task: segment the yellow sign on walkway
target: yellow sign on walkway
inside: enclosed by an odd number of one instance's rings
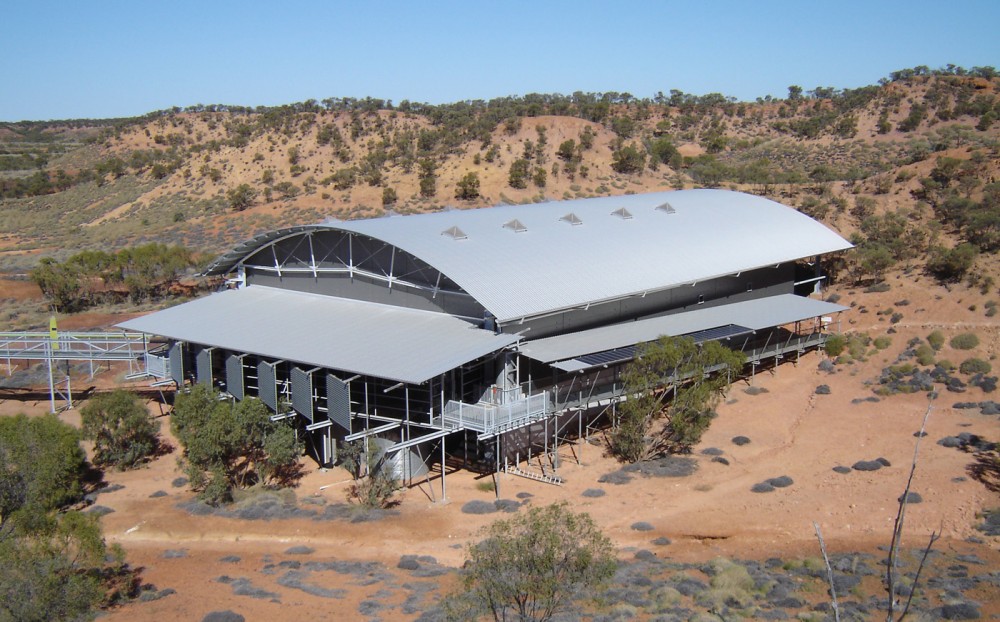
[[[49,332],[53,350],[58,350],[59,348],[58,336],[57,321],[55,316],[51,316],[50,321]]]

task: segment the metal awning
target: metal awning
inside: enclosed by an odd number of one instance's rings
[[[652,341],[664,335],[675,336],[690,335],[700,341],[744,335],[750,332],[840,312],[848,308],[843,306],[790,294],[776,296],[705,308],[540,339],[523,344],[520,349],[521,353],[531,358],[567,371],[585,369],[594,365],[581,359],[589,356],[597,361],[602,353],[624,350],[637,344]]]
[[[498,335],[446,314],[259,286],[251,286],[215,294],[122,323],[121,327],[149,334],[246,353],[396,381],[417,384],[517,342],[517,335]]]

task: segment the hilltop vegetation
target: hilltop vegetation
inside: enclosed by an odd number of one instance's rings
[[[895,264],[926,265],[942,279],[958,279],[984,270],[1000,245],[1000,191],[997,187],[1000,79],[993,67],[948,67],[936,70],[920,67],[895,72],[875,85],[852,89],[789,87],[787,96],[743,103],[719,94],[697,96],[674,90],[643,99],[624,93],[539,94],[439,105],[336,97],[275,107],[193,106],[155,112],[132,120],[0,124],[0,249],[4,270],[24,272],[46,255],[61,260],[82,249],[114,250],[148,242],[174,243],[213,254],[257,232],[287,224],[440,210],[448,206],[468,207],[632,193],[675,188],[728,187],[776,198],[853,236],[860,249],[842,268],[853,279],[878,279]]]

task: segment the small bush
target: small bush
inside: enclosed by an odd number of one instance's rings
[[[828,356],[833,357],[838,357],[846,349],[847,341],[843,335],[833,335],[827,338],[825,346],[825,351]]]
[[[926,344],[921,344],[915,351],[916,358],[918,363],[923,366],[934,365],[934,351],[932,347]]]
[[[958,335],[957,335],[950,340],[949,344],[952,348],[960,350],[969,350],[978,346],[980,342],[978,337],[973,333],[963,333]]]
[[[945,342],[945,338],[943,334],[939,331],[935,330],[927,336],[928,343],[935,351],[939,351],[943,346]]]
[[[884,350],[888,348],[891,344],[891,338],[886,336],[880,336],[882,337],[875,338],[873,343],[875,347],[879,350]]]
[[[123,390],[117,390],[112,393],[95,397],[81,410],[83,437],[95,441],[95,453],[94,462],[99,465],[112,465],[121,470],[135,468],[154,454],[159,448],[158,432],[160,424],[152,419],[139,399],[134,395]]]
[[[970,375],[979,373],[986,374],[990,372],[992,368],[990,363],[985,360],[977,358],[969,358],[962,362],[959,367],[959,371],[964,374]]]

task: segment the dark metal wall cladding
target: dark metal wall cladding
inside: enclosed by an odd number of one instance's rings
[[[270,407],[273,411],[277,412],[278,408],[277,399],[277,389],[275,369],[275,364],[263,361],[258,364],[259,392],[259,399],[266,405]]]
[[[307,419],[311,424],[314,419],[314,404],[312,392],[313,385],[311,372],[303,370],[297,367],[293,367],[290,374],[291,388],[291,396],[293,409]]]
[[[340,426],[347,431],[351,431],[350,420],[350,392],[348,384],[340,380],[331,374],[327,374],[327,399],[328,415],[329,419]]]
[[[197,352],[196,359],[196,374],[198,383],[210,387],[214,385],[213,372],[213,348],[205,348]]]
[[[171,345],[169,352],[170,376],[179,386],[183,385],[185,373],[184,366],[184,342],[176,342]]]
[[[243,400],[245,396],[244,381],[244,375],[242,357],[231,353],[226,360],[226,386],[229,393],[239,400]]]

